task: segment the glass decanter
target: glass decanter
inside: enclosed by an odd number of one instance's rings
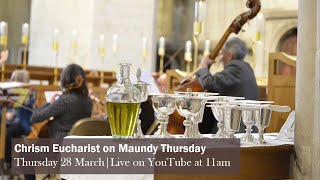
[[[142,73],[140,68],[138,68],[136,74],[137,81],[133,84],[141,93],[141,103],[144,102],[146,102],[148,100],[148,96],[150,91],[150,85],[147,83],[142,81],[141,79],[141,75]],[[144,135],[142,131],[141,125],[141,121],[138,117],[136,124],[134,132],[134,137],[137,138],[142,138]],[[140,107],[139,114],[140,116],[141,110],[141,109]]]
[[[139,112],[141,100],[141,94],[139,90],[131,83],[130,78],[130,64],[126,63],[120,63],[120,78],[118,82],[108,90],[106,98],[107,109],[108,117],[113,137],[118,138],[124,138],[131,137],[134,129]]]

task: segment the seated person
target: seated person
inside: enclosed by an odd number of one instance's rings
[[[224,70],[213,75],[210,74],[209,69],[210,65],[215,62],[207,56],[204,57],[201,62],[201,69],[197,71],[196,76],[200,83],[202,87],[210,92],[215,92],[225,96],[231,96],[244,97],[250,100],[257,100],[258,96],[258,88],[254,74],[253,70],[248,63],[244,61],[246,54],[247,48],[245,42],[236,37],[228,39],[221,50],[221,60],[224,66]],[[216,121],[212,122],[212,115],[213,117],[211,110],[206,109],[206,113],[211,113],[211,115],[205,113],[203,122],[199,127],[204,126],[204,128],[211,127],[216,127]],[[244,132],[244,128],[241,122],[241,128],[240,132]],[[207,116],[211,116],[211,120],[210,118],[205,118]],[[214,134],[215,132],[218,130],[214,130]]]
[[[92,101],[89,96],[87,85],[86,77],[84,71],[80,66],[75,64],[71,64],[66,67],[62,72],[60,81],[63,93],[57,100],[55,100],[58,95],[52,97],[49,103],[38,109],[34,111],[32,118],[31,118],[33,123],[44,121],[50,119],[49,124],[49,136],[52,138],[62,138],[66,136],[69,132],[75,122],[81,119],[86,118],[91,116],[92,106]]]
[[[13,105],[13,108],[8,109],[6,114],[6,118],[7,122],[6,123],[6,161],[10,164],[11,150],[11,138],[18,138],[24,135],[28,135],[31,130],[31,122],[30,120],[32,115],[32,111],[35,100],[35,92],[31,90],[24,88],[9,89],[9,94],[19,95],[19,99],[16,102],[12,101]],[[29,83],[29,75],[28,71],[24,70],[15,70],[11,76],[10,81],[15,82]]]

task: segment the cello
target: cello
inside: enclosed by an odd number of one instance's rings
[[[243,13],[236,17],[228,28],[225,32],[212,52],[209,56],[210,59],[214,61],[215,59],[218,55],[221,49],[230,35],[233,33],[238,34],[244,24],[255,17],[259,12],[261,8],[261,2],[258,0],[249,0],[246,2],[246,6],[251,10],[249,10]],[[199,67],[196,71],[192,72],[190,76],[187,77],[180,82],[180,87],[176,90],[179,91],[187,91],[188,88],[191,88],[193,92],[201,92],[205,91],[198,80],[196,79],[191,79],[200,68]],[[176,112],[175,112],[170,116],[170,120],[168,126],[168,132],[172,134],[180,134],[184,132],[184,128],[183,124],[184,118],[181,116]]]

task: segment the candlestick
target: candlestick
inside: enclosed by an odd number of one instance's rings
[[[189,75],[190,72],[190,68],[192,60],[191,53],[192,45],[191,41],[187,41],[185,45],[185,51],[184,58],[186,62],[186,70]]]
[[[204,27],[204,23],[206,16],[206,4],[204,1],[200,0],[195,2],[195,12],[194,27],[193,32],[194,50],[194,61],[193,70],[194,72],[197,68],[198,60],[198,36],[202,34]]]
[[[53,34],[53,49],[54,51],[58,51],[59,49],[59,30],[55,28]]]
[[[23,69],[26,69],[27,65],[27,52],[29,37],[29,25],[26,23],[25,22],[22,26],[22,33],[21,42],[24,46],[23,55],[23,60],[22,65],[23,63]]]
[[[256,42],[262,41],[262,33],[264,29],[264,25],[265,19],[263,14],[262,13],[258,13],[258,14],[254,20],[254,28],[253,41]]]
[[[158,55],[160,56],[159,72],[160,75],[163,74],[163,66],[164,62],[165,48],[165,38],[163,37],[161,37],[159,41]]]
[[[194,34],[193,36],[194,48],[194,57],[193,61],[194,61],[193,67],[193,71],[196,71],[198,63],[198,36]]]
[[[262,77],[263,75],[263,73],[261,73],[264,68],[263,67],[264,52],[263,51],[263,35],[265,19],[263,14],[262,13],[258,13],[254,20],[254,30],[252,44],[253,57],[252,60],[252,66],[254,70],[257,77]]]
[[[3,20],[0,24],[0,45],[4,48],[2,49],[7,49],[8,29],[8,23],[4,22]],[[4,62],[1,67],[2,72],[1,75],[1,81],[3,82],[5,79],[5,62]]]
[[[7,48],[7,44],[8,30],[8,23],[3,21],[0,24],[0,45],[4,47],[2,48],[5,49]]]
[[[205,43],[205,47],[204,54],[202,55],[207,56],[210,54],[210,40],[206,40]]]
[[[59,30],[55,28],[53,34],[53,49],[55,53],[55,61],[54,76],[54,85],[58,85],[58,62],[59,46]]]
[[[22,26],[22,37],[21,41],[23,45],[27,45],[28,44],[29,34],[29,25],[26,23],[25,22]]]
[[[203,29],[205,19],[206,17],[206,3],[203,1],[196,1],[195,4],[195,11],[194,28],[194,34],[197,36],[201,34],[202,34],[204,27]]]
[[[99,43],[99,53],[101,61],[100,79],[100,85],[103,85],[104,81],[104,71],[103,73],[104,68],[104,64],[105,48],[105,39],[104,34],[100,34],[99,39],[100,40]]]
[[[118,34],[114,34],[113,37],[113,51],[114,57],[116,55],[118,48]]]
[[[71,45],[74,50],[76,50],[78,46],[78,31],[75,29],[73,29],[72,32],[72,44]]]
[[[100,34],[99,39],[100,40],[99,43],[99,55],[101,56],[105,56],[105,38],[104,34]]]
[[[146,61],[147,53],[147,39],[148,38],[144,37],[142,39],[142,56],[144,63]]]

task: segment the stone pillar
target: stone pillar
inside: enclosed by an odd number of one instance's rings
[[[317,99],[320,95],[315,93],[319,91],[319,87],[315,86],[316,64],[316,55],[317,47],[316,49],[317,25],[317,1],[309,1],[299,0],[298,19],[298,41],[297,64],[296,89],[296,102],[295,147],[297,157],[294,172],[294,179],[318,179],[320,175],[319,171],[320,167],[319,157],[320,151],[319,145],[320,129],[317,125],[318,123],[315,116],[315,112],[319,111],[320,108]]]
[[[317,29],[316,34],[317,40],[316,44],[317,44],[316,66],[315,83],[315,105],[314,109],[315,115],[315,123],[313,127],[313,139],[312,146],[313,144],[312,153],[312,157],[319,157],[320,155],[320,0],[317,0]],[[315,158],[312,158],[312,178],[315,179],[319,179],[320,175],[320,170],[319,172],[320,167],[320,163],[319,159]]]

